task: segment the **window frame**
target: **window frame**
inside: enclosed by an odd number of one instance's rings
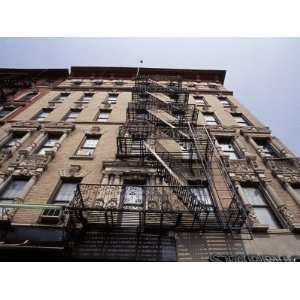
[[[130,207],[137,206],[142,208],[143,207],[144,207],[147,201],[146,196],[146,184],[147,184],[146,180],[131,180],[125,179],[123,182],[122,186],[121,201],[123,207],[126,206]],[[135,203],[125,202],[126,191],[126,187],[131,187],[129,186],[140,187],[142,188],[142,203]]]
[[[262,152],[263,156],[269,158],[273,159],[276,158],[280,158],[280,155],[277,150],[273,145],[270,139],[271,138],[266,138],[252,137],[252,138],[257,146],[258,148],[263,150]],[[266,148],[262,145],[260,145],[256,142],[258,141],[264,141],[267,145],[268,147]],[[269,155],[265,154],[267,153],[271,154]]]
[[[229,160],[237,160],[242,159],[242,155],[241,152],[237,146],[233,137],[215,136],[216,142],[217,140],[218,145],[221,149],[220,150],[220,154],[229,157]],[[223,144],[227,144],[231,146],[232,146],[232,151],[228,150],[223,150],[221,145],[223,145]],[[227,155],[227,153],[232,153],[237,157],[235,158],[231,158],[230,155],[231,154]],[[229,143],[224,143],[227,142]],[[223,143],[222,142],[223,140]]]
[[[225,108],[229,108],[233,105],[232,104],[231,102],[227,96],[217,96],[217,97],[219,101],[223,106]],[[225,104],[226,102],[226,106]]]
[[[98,122],[108,122],[109,119],[111,115],[112,111],[111,109],[99,109],[99,110],[96,116],[95,121]],[[102,113],[104,112],[108,112],[108,117],[107,119],[99,120],[99,118],[101,114]]]
[[[23,192],[30,179],[30,177],[20,176],[11,176],[8,182],[1,188],[0,195],[0,203],[9,203],[14,202],[19,195]],[[19,188],[17,189],[18,191],[14,197],[12,198],[7,197],[3,197],[3,194],[7,192],[8,188],[11,186],[14,181],[24,181],[25,183],[21,190]]]
[[[63,121],[68,122],[75,122],[79,116],[82,111],[82,109],[78,108],[71,108],[65,115],[63,118]],[[78,113],[76,117],[77,118],[71,118],[71,120],[67,120],[71,117],[69,116],[73,113]]]
[[[189,188],[192,194],[197,198],[197,202],[200,203],[197,195],[196,194],[192,189],[201,188],[203,188],[207,190],[208,194],[210,199],[209,198],[209,203],[206,203],[205,204],[212,209],[215,207],[215,200],[213,194],[209,185],[207,181],[201,183],[199,180],[191,180],[193,181],[188,181]],[[206,200],[204,201],[206,202]]]
[[[57,142],[59,141],[63,134],[64,133],[47,133],[47,135],[46,137],[40,144],[36,149],[34,152],[35,153],[38,155],[47,155],[46,153],[42,154],[40,153],[43,148],[47,149],[44,151],[53,151],[50,149],[52,149],[56,146],[45,146],[45,145],[50,139],[54,139],[54,137],[57,137]]]
[[[65,205],[69,205],[72,200],[68,201],[60,201],[56,200],[56,198],[58,195],[63,185],[63,184],[68,183],[76,184],[76,186],[81,183],[82,179],[82,177],[60,177],[60,178],[53,191],[49,199],[48,203],[53,204],[60,205],[58,204]],[[76,188],[75,191],[76,193]],[[75,193],[74,194],[75,196]]]
[[[74,157],[87,158],[93,158],[98,145],[100,141],[102,135],[101,134],[97,135],[94,135],[86,134],[80,143],[75,152]],[[83,148],[83,146],[88,139],[96,139],[98,140],[95,147],[93,148],[89,147],[85,147]],[[79,154],[78,152],[83,149],[95,149],[91,155]]]
[[[107,103],[112,104],[117,104],[118,100],[118,98],[120,94],[116,92],[109,92],[107,96]],[[110,99],[111,95],[116,95],[115,99],[113,100]]]
[[[276,211],[271,203],[270,197],[265,190],[260,184],[254,183],[243,183],[241,185],[243,193],[244,194],[246,203],[250,204],[254,211],[259,222],[258,224],[261,225],[267,225],[269,229],[276,229],[274,230],[282,229],[284,228],[282,220]],[[253,204],[246,195],[245,190],[245,188],[255,188],[259,193],[264,204]],[[263,209],[267,211],[268,211],[269,215],[273,222],[274,224],[278,226],[273,227],[272,224],[268,223],[263,223],[259,220],[259,216],[256,212],[256,208]]]
[[[199,106],[204,106],[208,104],[204,96],[200,95],[192,95],[196,105]],[[202,98],[200,99],[204,102],[202,103],[197,102],[197,99],[195,98]]]
[[[205,122],[205,126],[216,126],[221,124],[219,120],[214,112],[202,112],[203,117]],[[211,116],[213,117],[216,124],[207,124],[207,119],[206,121],[205,116]]]
[[[12,130],[11,135],[7,141],[0,147],[0,150],[5,149],[9,149],[11,150],[15,145],[15,144],[13,145],[9,145],[11,146],[7,145],[12,142],[15,138],[16,140],[15,143],[23,139],[24,137],[28,132],[26,131],[13,131]],[[17,135],[23,135],[18,139],[16,139],[17,137]]]
[[[231,113],[231,115],[233,118],[235,123],[240,127],[249,127],[253,126],[251,122],[243,115],[245,114],[239,113]],[[239,122],[234,118],[236,117],[240,117],[245,122]],[[246,125],[241,125],[241,124],[245,124]]]
[[[60,92],[60,94],[52,101],[50,102],[53,102],[64,103],[71,94],[71,92]],[[67,96],[62,96],[65,94]],[[63,99],[60,97],[64,97]]]
[[[45,121],[45,119],[49,117],[50,113],[55,109],[53,108],[43,108],[36,114],[35,114],[31,120],[41,122]],[[41,120],[37,120],[41,117],[38,117],[43,113],[48,113],[48,115],[44,118]]]

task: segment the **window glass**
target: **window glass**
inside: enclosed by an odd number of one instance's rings
[[[107,110],[108,111],[102,110],[100,110],[97,120],[98,121],[104,122],[108,120],[110,115],[111,111]]]
[[[220,102],[221,103],[222,103],[224,107],[226,107],[230,106],[230,103],[227,97],[218,97],[218,98]]]
[[[194,100],[195,100],[196,104],[200,105],[204,105],[205,103],[204,97],[202,96],[195,96],[197,95],[193,96]]]
[[[223,155],[225,155],[229,156],[229,159],[237,159],[239,158],[233,145],[230,141],[222,140],[218,140],[218,143],[221,148],[221,151]]]
[[[62,101],[66,100],[66,98],[71,94],[69,93],[61,93],[57,99],[59,101],[64,102]]]
[[[24,137],[26,133],[22,132],[20,133],[14,133],[12,137],[3,147],[3,148],[10,149],[15,146],[17,142],[18,142]]]
[[[84,101],[88,102],[93,98],[94,94],[95,93],[84,93],[84,95],[82,99],[82,101]]]
[[[108,96],[108,103],[113,104],[115,104],[117,101],[118,94],[113,93],[109,93]]]
[[[239,123],[237,124],[243,127],[248,126],[250,126],[250,125],[247,121],[242,115],[238,114],[232,114],[233,117],[236,123]]]
[[[216,125],[218,124],[216,119],[214,115],[215,114],[203,114],[206,125]]]
[[[124,204],[141,205],[143,204],[144,190],[143,186],[135,185],[125,185],[124,202]]]
[[[253,205],[264,205],[266,204],[263,196],[259,189],[256,187],[243,187],[243,191],[246,198],[249,203]]]
[[[60,187],[54,199],[54,203],[60,203],[62,202],[67,203],[71,201],[74,197],[75,191],[76,191],[77,183],[73,182],[71,183],[67,182],[63,182]]]
[[[8,185],[1,194],[0,197],[1,200],[13,200],[20,195],[20,194],[28,181],[29,180],[13,179],[12,179]]]
[[[203,203],[207,205],[213,205],[213,201],[212,200],[211,195],[207,186],[192,186],[190,189],[193,194],[196,198],[199,203]]]
[[[14,108],[12,109],[2,109],[0,112],[0,118],[2,118],[9,114],[10,113],[14,110],[16,109]]]
[[[261,147],[262,147],[262,151],[265,156],[270,157],[277,157],[277,156],[274,150],[268,141],[269,140],[263,139],[259,139],[255,140],[256,144]]]
[[[51,151],[57,142],[59,141],[60,137],[49,137],[44,143],[40,149],[39,148],[38,154],[42,155],[46,155],[46,151]]]
[[[84,142],[83,142],[81,146],[78,150],[76,154],[78,155],[89,156],[93,155],[94,152],[96,148],[97,144],[99,140],[99,138],[93,138],[87,137],[89,138],[86,138]]]
[[[70,111],[67,115],[65,119],[65,121],[70,122],[75,121],[79,115],[81,111]]]
[[[247,201],[251,204],[260,223],[263,224],[268,224],[270,228],[279,228],[281,227],[278,221],[275,216],[272,212],[264,196],[258,187],[251,187],[246,186],[248,187],[242,187],[245,196]]]
[[[300,198],[300,187],[295,187],[294,189],[299,196]]]
[[[263,207],[255,207],[255,212],[258,219],[261,224],[268,224],[270,228],[280,228],[277,221],[272,213],[271,213],[269,208]]]

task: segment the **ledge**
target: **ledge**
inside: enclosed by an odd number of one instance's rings
[[[85,156],[73,155],[75,156],[70,156],[69,159],[80,160],[93,160],[94,158],[94,156]]]

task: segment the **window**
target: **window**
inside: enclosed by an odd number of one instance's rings
[[[21,179],[13,178],[0,194],[0,201],[14,201],[16,197],[18,197],[22,192],[24,188],[28,181],[27,179]]]
[[[45,108],[41,110],[33,119],[33,120],[38,121],[44,121],[49,115],[51,111],[52,113],[53,109],[50,108]]]
[[[300,198],[300,186],[293,186],[293,188],[295,191],[299,196]]]
[[[265,198],[263,194],[260,189],[256,186],[243,186],[242,188],[247,201],[251,204],[255,212],[258,219],[261,224],[268,224],[270,228],[280,228],[280,226],[277,219],[276,219],[267,203]]]
[[[194,95],[193,97],[197,105],[205,105],[206,104],[203,96],[198,96]]]
[[[76,155],[85,156],[91,156],[93,155],[96,148],[97,144],[99,140],[99,137],[86,137],[84,141],[80,147],[77,151]]]
[[[219,89],[219,86],[215,84],[208,84],[208,87],[211,89]]]
[[[66,116],[65,115],[64,121],[69,122],[74,122],[78,117],[81,111],[81,110],[78,109],[74,110],[73,109],[69,111]]]
[[[94,93],[84,93],[84,94],[81,100],[83,102],[90,102],[92,98],[94,95]]]
[[[15,110],[15,107],[9,108],[11,107],[6,107],[8,108],[3,108],[0,112],[0,119],[5,117],[13,111]]]
[[[192,193],[195,197],[197,202],[199,202],[196,204],[200,204],[201,203],[207,205],[213,205],[212,197],[208,187],[208,185],[207,183],[203,184],[199,184],[198,182],[192,183],[194,182],[190,182],[190,189]]]
[[[95,86],[99,86],[103,84],[103,81],[101,80],[94,80],[93,83]]]
[[[97,118],[97,122],[107,122],[111,113],[111,110],[100,110]]]
[[[2,147],[4,149],[11,150],[12,148],[12,147],[16,146],[17,141],[18,142],[24,137],[26,133],[24,132],[14,132],[12,136]]]
[[[118,94],[116,93],[109,93],[108,96],[108,100],[107,102],[111,104],[116,104],[117,102]]]
[[[144,187],[144,182],[125,181],[124,188],[124,196],[123,201],[124,205],[143,205],[144,201],[145,194]]]
[[[242,114],[232,114],[233,117],[236,123],[238,123],[238,125],[243,127],[248,126],[250,126],[250,124],[245,118]]]
[[[216,118],[214,114],[215,113],[203,113],[204,118],[206,126],[207,125],[218,125],[217,119]]]
[[[60,93],[60,94],[56,100],[56,101],[60,102],[64,102],[68,97],[70,94],[70,93],[63,92],[65,93]]]
[[[73,199],[75,194],[78,183],[80,183],[80,180],[76,181],[65,180],[64,178],[61,183],[58,190],[55,195],[52,202],[54,203],[52,204],[66,204],[70,203]]]
[[[82,84],[82,80],[73,80],[72,83],[72,85],[76,86],[80,86]]]
[[[264,155],[264,156],[269,157],[278,157],[275,151],[267,139],[254,139],[255,143],[259,146],[260,146]]]
[[[219,99],[217,100],[219,100],[221,104],[223,104],[224,107],[230,107],[230,103],[227,97],[223,97],[221,96],[217,98]]]
[[[53,146],[54,148],[56,144],[59,140],[60,138],[60,136],[58,136],[52,135],[54,136],[49,136],[45,142],[43,144],[38,151],[38,154],[41,155],[46,155],[46,152],[49,151],[53,150]]]
[[[228,139],[217,139],[218,143],[221,148],[222,155],[230,156],[229,157],[229,159],[233,160],[235,159],[239,159],[239,158],[234,147],[232,142]]]
[[[121,80],[117,80],[113,82],[115,83],[113,84],[120,86],[124,84],[125,83]]]
[[[39,92],[32,92],[30,93],[29,93],[24,96],[23,96],[21,100],[25,101],[29,101],[34,97],[39,94],[37,93]]]

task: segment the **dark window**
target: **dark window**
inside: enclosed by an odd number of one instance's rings
[[[54,111],[53,110],[52,108],[45,108],[43,109],[32,119],[38,121],[43,121],[49,116],[50,112]]]
[[[197,105],[205,105],[206,104],[205,100],[203,96],[199,96],[195,95],[193,97]]]
[[[238,125],[243,127],[247,126],[251,126],[250,124],[245,118],[242,114],[232,114],[233,117],[235,121]]]
[[[123,204],[126,205],[142,205],[144,204],[145,192],[145,182],[141,181],[125,181],[124,184],[124,191]]]
[[[10,149],[15,146],[17,142],[18,142],[25,136],[26,132],[13,132],[12,137],[1,147],[5,149]]]
[[[5,117],[6,116],[16,109],[17,108],[14,107],[10,108],[3,108],[0,112],[0,119]]]
[[[108,94],[108,98],[107,102],[111,104],[116,104],[117,102],[118,94],[116,93],[110,93]]]
[[[94,95],[94,93],[84,93],[84,94],[81,100],[84,102],[90,102]]]
[[[33,92],[29,93],[22,97],[22,100],[26,101],[30,101],[31,99],[37,95],[38,95],[38,92]]]
[[[61,102],[63,102],[69,97],[70,93],[62,92],[64,93],[60,93],[60,94],[56,100],[56,101]]]
[[[222,103],[224,107],[230,107],[230,103],[227,97],[220,96],[219,98],[218,96],[218,100],[221,102],[219,103]]]
[[[254,139],[255,143],[262,148],[262,153],[263,151],[264,156],[271,157],[278,157],[275,151],[267,139]]]
[[[81,111],[81,110],[78,109],[74,110],[72,108],[72,111],[71,109],[65,117],[64,120],[67,122],[74,122],[78,117]]]
[[[264,195],[261,191],[258,186],[243,186],[242,188],[247,201],[251,204],[256,214],[258,219],[261,224],[268,224],[270,228],[280,228],[279,222],[278,221],[274,215],[268,204]]]
[[[18,197],[21,193],[28,181],[28,179],[17,179],[13,178],[0,194],[0,201],[4,201],[6,200],[10,201],[14,201],[16,197]]]
[[[80,86],[82,84],[82,80],[73,80],[72,83],[74,86]]]
[[[75,194],[78,183],[80,183],[80,179],[74,181],[68,180],[63,179],[54,197],[52,202],[55,204],[66,204],[70,203],[73,199]]]
[[[55,135],[50,135],[40,148],[39,147],[38,154],[41,155],[46,155],[46,151],[50,151],[54,149],[53,148],[59,140],[61,136]]]
[[[221,151],[223,155],[229,156],[229,159],[235,160],[233,159],[239,159],[237,152],[235,148],[231,139],[218,138],[217,140],[220,147],[221,147]]]
[[[213,203],[212,196],[207,183],[193,182],[189,182],[191,192],[194,195],[197,202],[197,204],[213,205]]]
[[[218,122],[215,115],[213,114],[215,113],[203,113],[203,115],[205,122],[206,125],[218,125]]]
[[[101,80],[94,80],[93,83],[94,85],[99,86],[103,84],[103,81]]]
[[[98,115],[97,120],[99,122],[107,122],[110,116],[111,112],[111,110],[100,110]]]
[[[100,137],[85,137],[85,139],[81,146],[80,147],[77,151],[76,155],[85,156],[91,156],[93,155]]]

